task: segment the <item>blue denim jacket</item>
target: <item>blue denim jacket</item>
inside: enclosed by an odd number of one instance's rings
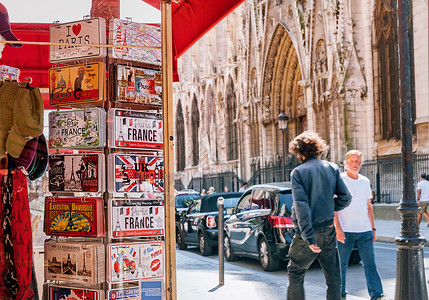
[[[310,244],[316,244],[314,236],[314,230],[325,225],[333,224],[334,211],[342,210],[350,204],[351,196],[346,186],[340,176],[339,169],[337,165],[314,157],[310,157],[292,171],[291,176],[293,200],[292,219],[297,229],[301,234],[302,238]]]

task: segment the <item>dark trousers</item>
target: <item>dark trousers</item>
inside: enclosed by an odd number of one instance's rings
[[[315,230],[315,237],[317,244],[322,250],[320,253],[315,253],[310,250],[308,242],[303,240],[300,233],[295,234],[289,252],[290,259],[288,265],[289,283],[287,293],[287,299],[292,300],[304,300],[305,298],[303,283],[306,272],[313,262],[317,259],[324,273],[327,287],[326,296],[327,300],[341,300],[341,275],[335,228],[333,225],[330,227],[322,228]]]

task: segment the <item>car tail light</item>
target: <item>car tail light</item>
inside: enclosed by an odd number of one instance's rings
[[[206,220],[206,224],[208,228],[212,228],[216,227],[216,222],[214,217],[212,216],[208,216]]]
[[[294,228],[294,225],[291,218],[290,217],[274,216],[268,216],[268,220],[271,226],[272,226],[275,228],[281,229],[285,229]]]

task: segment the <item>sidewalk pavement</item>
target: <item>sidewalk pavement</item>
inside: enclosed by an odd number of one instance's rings
[[[394,238],[400,236],[401,225],[401,221],[379,220],[375,220],[376,233],[377,241],[382,242],[394,243]],[[424,247],[429,247],[429,228],[423,217],[423,219],[420,225],[420,235],[426,238],[427,240]]]

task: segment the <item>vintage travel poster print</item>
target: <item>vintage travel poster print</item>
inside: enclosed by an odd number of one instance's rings
[[[104,200],[101,198],[59,198],[49,197],[45,199],[45,217],[44,221],[45,227],[45,232],[47,235],[73,237],[91,237],[95,238],[104,236]]]
[[[64,105],[88,103],[99,102],[104,101],[104,72],[105,68],[103,63],[91,63],[89,64],[76,65],[53,68],[49,70],[49,103],[52,105]]]

